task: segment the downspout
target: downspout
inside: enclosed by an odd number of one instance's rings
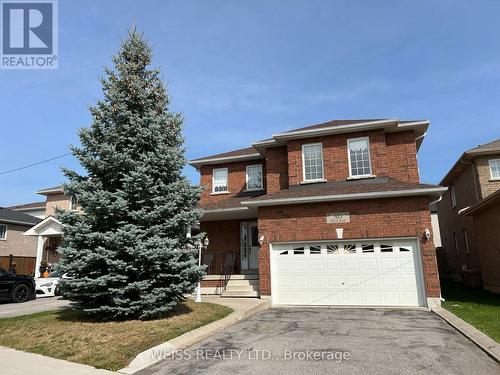
[[[417,169],[419,180],[420,178],[420,171],[418,157],[418,151],[416,153]],[[427,132],[426,130],[422,135],[415,138],[415,146],[417,142],[417,141],[424,138],[426,136]]]
[[[437,204],[442,200],[442,195],[444,194],[440,194],[439,198],[436,200],[429,203],[429,206],[435,203],[437,208]],[[440,289],[440,296],[439,298],[441,302],[444,302],[446,300],[442,297],[441,290],[441,286]],[[439,209],[438,211],[438,219],[439,217]],[[436,258],[436,262],[437,264],[437,260]],[[440,228],[439,229],[440,231]],[[439,273],[438,274],[439,276]]]

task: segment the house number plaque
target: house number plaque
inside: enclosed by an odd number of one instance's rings
[[[338,212],[336,213],[331,213],[327,214],[326,219],[326,220],[328,224],[339,223],[349,223],[350,221],[350,216],[349,212]]]

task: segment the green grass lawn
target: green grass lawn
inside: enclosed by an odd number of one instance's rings
[[[133,320],[118,322],[98,322],[88,318],[80,312],[67,309],[12,318],[0,319],[0,345],[26,351],[115,371],[128,365],[133,358],[141,352],[201,326],[225,317],[232,312],[230,308],[216,304],[187,302],[178,305],[170,315],[162,319],[147,321]]]
[[[468,288],[459,284],[450,282],[443,282],[441,286],[442,290],[442,296],[446,301],[441,305],[446,309],[478,329],[498,342],[500,342],[500,295],[491,293],[481,289],[476,289]]]

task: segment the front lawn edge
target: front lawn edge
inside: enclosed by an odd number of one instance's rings
[[[166,358],[175,350],[183,350],[220,331],[232,325],[241,320],[269,307],[269,302],[266,300],[257,300],[260,302],[247,309],[239,310],[235,310],[226,317],[190,331],[182,335],[140,353],[134,358],[128,366],[117,371],[118,373],[127,374],[133,374]]]
[[[500,345],[494,340],[457,316],[451,312],[439,306],[432,307],[432,311],[475,344],[493,359],[500,363]]]

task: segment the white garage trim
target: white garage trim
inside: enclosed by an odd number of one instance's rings
[[[372,238],[341,240],[277,242],[271,243],[269,247],[271,282],[271,300],[273,305],[281,304],[290,305],[337,305],[360,306],[426,306],[425,289],[422,268],[420,241],[414,237],[404,237],[400,238]],[[344,252],[345,244],[355,245],[356,251]],[[399,247],[411,247],[409,254],[403,254]],[[327,249],[328,245],[338,244],[339,250]],[[291,252],[294,247],[304,247],[303,251]],[[328,268],[339,272],[326,272]],[[368,245],[363,252],[361,245]],[[371,271],[361,272],[364,268]]]

